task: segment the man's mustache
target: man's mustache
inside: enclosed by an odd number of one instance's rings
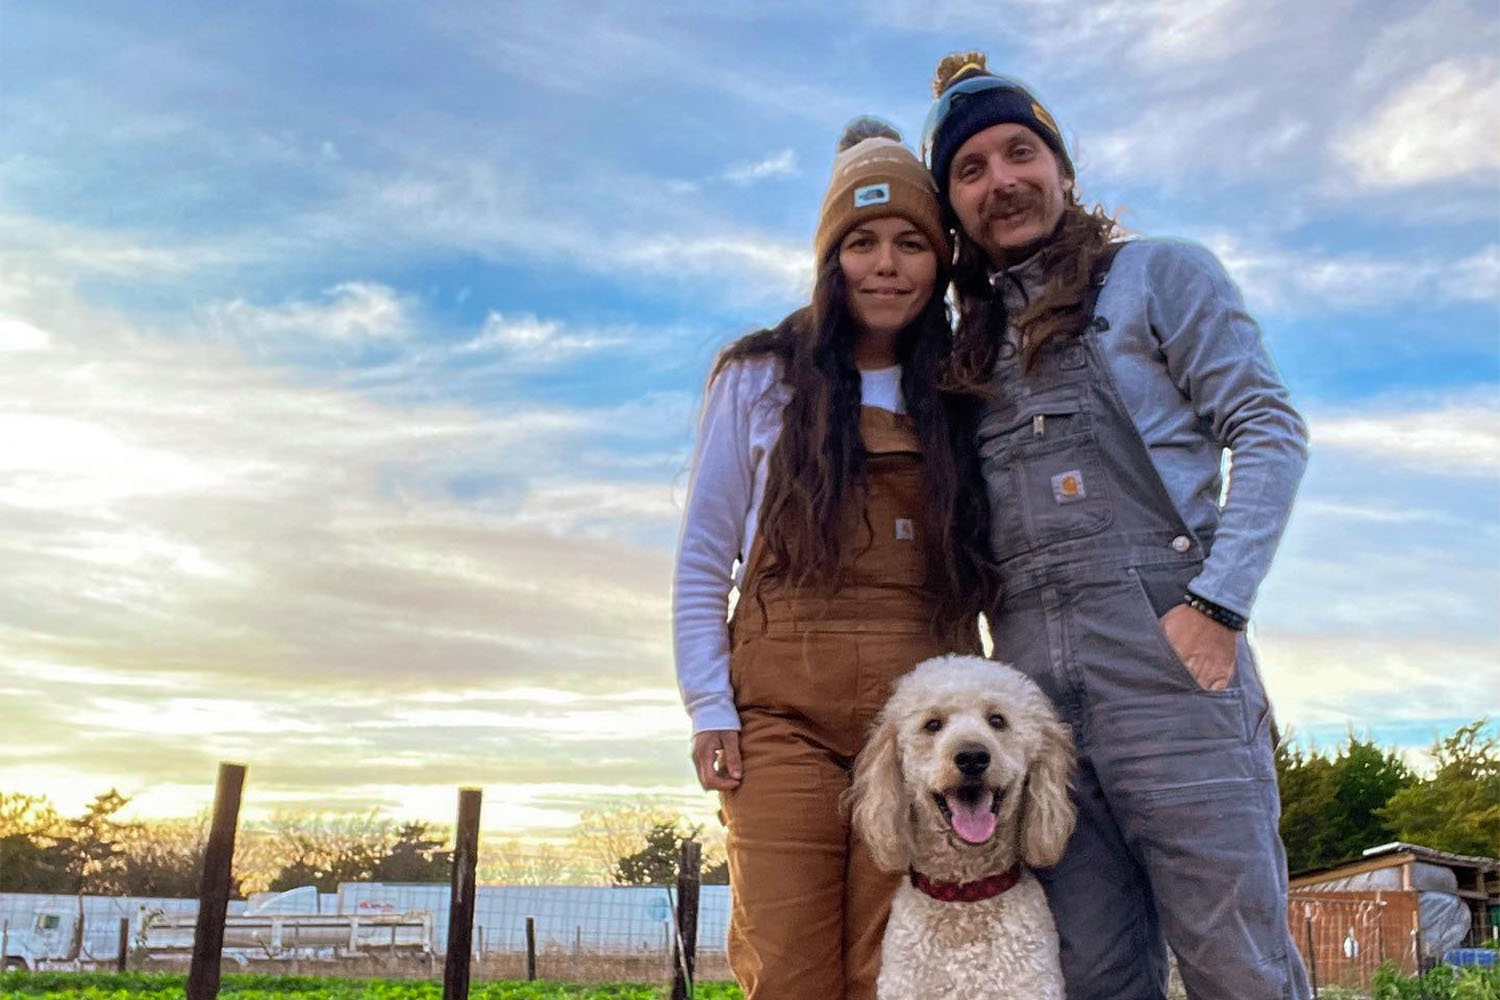
[[[1036,199],[1029,194],[1013,194],[1009,195],[994,196],[982,206],[981,217],[987,221],[1014,213],[1018,210],[1032,207]]]

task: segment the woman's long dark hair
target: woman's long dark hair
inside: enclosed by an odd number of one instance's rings
[[[830,593],[841,584],[850,511],[862,511],[865,489],[865,454],[860,433],[861,384],[853,350],[858,328],[847,307],[847,286],[835,249],[819,269],[811,305],[791,314],[775,327],[753,333],[728,346],[715,362],[714,375],[735,361],[770,355],[782,361],[782,382],[792,391],[783,413],[781,434],[770,456],[759,525],[770,562],[763,569],[795,584]],[[929,582],[939,597],[936,625],[952,634],[971,633],[974,615],[990,607],[997,590],[988,555],[988,507],[974,442],[977,400],[938,391],[947,369],[952,338],[949,313],[941,291],[947,279],[941,267],[933,295],[921,313],[898,336],[895,355],[902,366],[902,396],[922,447],[927,495],[926,535]]]

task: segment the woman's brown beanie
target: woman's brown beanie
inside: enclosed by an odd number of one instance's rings
[[[896,215],[908,219],[923,233],[944,267],[951,261],[951,250],[937,201],[935,184],[930,173],[910,150],[901,144],[899,131],[878,119],[863,116],[846,125],[822,207],[815,239],[816,260],[819,266],[849,231],[866,220]]]

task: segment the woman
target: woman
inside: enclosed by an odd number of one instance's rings
[[[702,787],[721,792],[734,897],[729,960],[748,1000],[861,1000],[874,997],[881,935],[896,878],[876,870],[839,808],[854,757],[894,680],[923,658],[976,645],[975,616],[989,598],[984,529],[987,518],[972,440],[972,421],[948,405],[935,387],[946,361],[951,331],[943,298],[949,251],[930,176],[887,125],[861,118],[844,135],[814,240],[818,269],[812,305],[726,348],[714,366],[700,424],[675,576],[674,619],[678,679],[694,728],[693,757]],[[741,596],[726,628],[729,593],[737,584]]]

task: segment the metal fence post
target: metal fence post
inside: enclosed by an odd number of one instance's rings
[[[213,818],[205,851],[191,966],[186,988],[186,1000],[214,1000],[218,995],[225,922],[231,883],[231,874],[236,827],[246,769],[243,764],[220,763]]]
[[[130,918],[121,916],[118,923],[118,951],[116,959],[116,970],[123,973],[127,968]]]

